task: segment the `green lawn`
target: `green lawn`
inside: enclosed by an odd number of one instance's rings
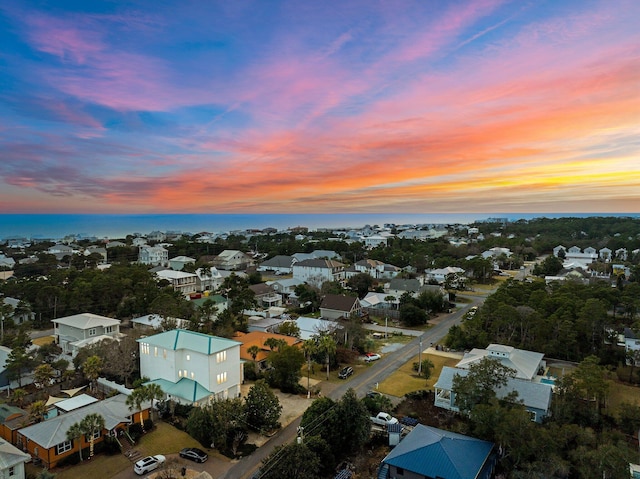
[[[148,455],[177,453],[184,447],[203,447],[184,431],[179,430],[164,422],[158,421],[154,430],[144,435],[134,449],[140,452],[142,458]],[[132,468],[133,464],[121,454],[110,456],[101,453],[90,460],[86,460],[79,464],[62,469],[57,469],[53,471],[56,475],[56,479],[74,479],[80,477],[94,478],[111,477],[128,468]],[[30,473],[37,474],[39,469],[28,463]],[[207,450],[210,456],[225,458],[213,450]]]
[[[392,374],[379,384],[378,388],[380,392],[398,397],[402,397],[407,393],[425,389],[432,389],[444,366],[454,366],[459,362],[460,358],[450,358],[438,355],[423,354],[422,359],[430,359],[434,366],[429,380],[426,380],[422,377],[418,377],[416,372],[413,369],[413,361],[407,362]]]

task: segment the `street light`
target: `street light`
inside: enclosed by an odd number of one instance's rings
[[[389,337],[388,336],[388,316],[385,316],[385,338]]]

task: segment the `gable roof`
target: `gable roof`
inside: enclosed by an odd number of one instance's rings
[[[171,350],[179,350],[183,349],[201,353],[207,355],[211,355],[241,344],[237,341],[182,329],[176,329],[156,334],[148,337],[137,339],[137,341]]]
[[[12,445],[4,440],[0,439],[0,471],[3,471],[11,467],[21,463],[27,462],[31,460],[31,456]]]
[[[320,306],[321,309],[328,309],[345,312],[350,312],[359,305],[359,301],[357,297],[342,295],[330,294],[326,294],[323,299]]]
[[[344,264],[337,261],[325,259],[305,259],[294,264],[293,267],[308,267],[315,268],[332,269],[337,268],[344,267]]]
[[[293,258],[292,256],[284,255],[277,255],[261,263],[261,267],[268,267],[289,268],[292,266]]]
[[[285,341],[290,346],[301,344],[301,340],[296,337],[259,331],[254,331],[247,333],[237,332],[235,337],[242,343],[240,350],[240,358],[246,360],[253,360],[253,357],[248,353],[248,349],[252,346],[258,346],[260,350],[256,357],[255,361],[261,361],[267,358],[271,351],[269,347],[265,345],[265,341],[270,338],[273,338]]]
[[[404,291],[411,292],[416,292],[420,290],[420,284],[419,280],[415,279],[409,279],[395,278],[390,281],[389,285],[389,289],[394,290]]]
[[[500,387],[495,391],[497,399],[505,399],[513,390],[518,393],[517,401],[522,401],[525,407],[539,410],[548,411],[551,404],[552,394],[553,390],[551,385],[517,379],[509,378],[505,386]],[[469,374],[469,370],[460,369],[444,366],[434,387],[446,390],[452,390],[453,386],[453,378],[457,375],[465,377]]]
[[[491,344],[485,349],[474,348],[469,352],[464,354],[463,358],[455,367],[467,370],[471,364],[478,362],[484,357],[488,357],[499,360],[504,365],[516,371],[516,378],[531,380],[537,375],[538,369],[545,354],[531,351],[517,349],[512,347],[498,344]]]
[[[265,283],[257,283],[259,284],[254,284],[249,286],[249,288],[256,296],[270,294],[275,292],[272,286]]]
[[[105,327],[118,325],[120,324],[120,320],[110,318],[90,313],[83,313],[52,320],[52,322],[62,325],[70,326],[79,329],[87,329],[97,327]]]
[[[209,391],[197,381],[184,377],[175,383],[161,378],[152,380],[145,384],[151,384],[151,383],[159,385],[164,393],[171,396],[181,398],[193,403],[198,402],[212,395],[213,394]]]
[[[138,411],[131,411],[126,404],[127,395],[120,394],[107,399],[55,417],[19,430],[20,434],[47,449],[48,449],[68,440],[66,434],[69,428],[74,424],[79,422],[88,415],[94,413],[100,414],[105,420],[105,429],[110,430],[122,423],[127,423],[131,421],[127,418]],[[141,407],[146,410],[150,405],[150,402],[145,402]]]
[[[397,467],[428,477],[440,477],[450,479],[475,479],[489,458],[494,447],[493,443],[419,424],[383,459],[383,464],[387,464]]]

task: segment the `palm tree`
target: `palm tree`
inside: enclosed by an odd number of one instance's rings
[[[254,362],[255,362],[257,355],[260,353],[261,349],[261,348],[256,345],[251,345],[247,350],[247,351],[251,356]]]
[[[23,389],[15,389],[12,394],[12,400],[18,407],[22,407],[24,401],[27,394],[27,391]]]
[[[45,415],[47,411],[47,407],[45,401],[39,400],[32,403],[30,409],[30,415],[37,423],[43,420]]]
[[[308,364],[307,365],[307,374],[308,378],[307,391],[307,397],[310,398],[310,379],[311,359],[313,355],[317,352],[318,348],[317,341],[311,339],[304,341],[302,349],[307,359]]]
[[[337,347],[336,343],[333,337],[326,334],[322,334],[319,338],[317,347],[319,351],[325,354],[327,371],[327,380],[329,380],[329,376],[330,360],[331,356],[336,353]]]
[[[126,399],[126,404],[131,412],[139,411],[140,417],[140,423],[142,427],[143,425],[142,411],[141,409],[142,403],[147,400],[147,392],[145,386],[134,389],[132,392]]]
[[[80,460],[81,461],[83,460],[82,455],[82,443],[81,439],[84,434],[84,431],[80,423],[75,423],[70,426],[66,433],[67,440],[69,440],[72,444],[77,438],[79,441],[78,448]]]
[[[96,433],[101,433],[105,426],[105,420],[103,416],[99,414],[94,413],[88,415],[81,421],[80,426],[81,429],[85,435],[85,437],[89,437],[90,449],[89,458],[93,457],[94,453],[94,442]]]
[[[153,383],[150,383],[143,387],[146,391],[146,397],[151,403],[151,411],[155,416],[156,409],[153,405],[154,401],[159,401],[164,399],[165,394],[161,387],[157,384]],[[154,417],[154,420],[158,419]]]
[[[269,337],[269,338],[265,340],[264,345],[268,347],[272,352],[277,346],[278,348],[279,340],[273,337]]]
[[[94,355],[87,358],[82,367],[84,373],[86,378],[90,380],[91,384],[91,390],[95,392],[95,384],[102,370],[103,366],[103,359],[96,355]]]

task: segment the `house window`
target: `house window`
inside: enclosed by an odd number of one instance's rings
[[[194,379],[195,377],[195,373],[193,372],[191,372],[191,379]]]
[[[154,357],[157,357],[158,355],[158,348],[156,347],[154,347]]]
[[[103,329],[105,329],[105,333],[112,333],[114,329],[113,326],[108,326]]]
[[[182,370],[178,370],[179,377],[182,378]]]
[[[93,435],[93,440],[99,439],[101,436],[101,431],[96,431]],[[86,436],[85,436],[87,441],[90,441],[90,438]]]
[[[8,468],[8,476],[10,477],[15,476],[15,468],[13,466]]]
[[[165,349],[163,349],[163,358],[166,359],[167,357],[167,350]]]
[[[183,377],[187,377],[188,375],[188,373],[186,369],[184,369],[183,372]]]
[[[397,467],[396,470],[397,475],[404,475],[404,469],[399,467]]]
[[[217,384],[221,384],[227,381],[227,372],[224,372],[217,375]]]
[[[144,354],[149,355],[150,353],[150,345],[147,343],[142,342],[141,345],[141,354]]]
[[[219,363],[226,361],[227,357],[226,351],[220,351],[222,352],[218,352],[216,356],[216,362]]]
[[[88,332],[89,336],[95,336],[96,334],[96,328],[90,328]]]
[[[59,455],[72,449],[72,442],[70,441],[66,441],[56,445],[56,454]]]
[[[186,356],[186,360],[189,361],[190,361],[190,354],[187,354]]]

